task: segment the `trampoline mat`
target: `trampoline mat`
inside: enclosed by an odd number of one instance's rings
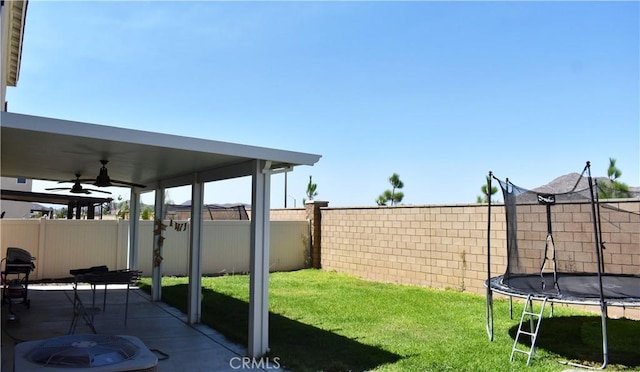
[[[557,273],[558,289],[554,287],[553,273],[545,273],[542,277],[536,274],[501,276],[491,278],[491,288],[509,294],[524,296],[531,294],[555,299],[576,301],[585,300],[599,300],[600,296],[598,275],[593,273]],[[640,302],[640,276],[631,275],[602,274],[603,291],[605,299],[620,301]]]

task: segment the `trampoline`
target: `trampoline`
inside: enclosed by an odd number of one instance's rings
[[[542,280],[539,275],[516,275],[507,279],[502,275],[490,279],[490,288],[494,292],[513,297],[525,298],[530,294],[540,297],[547,297],[549,301],[561,303],[589,305],[600,305],[600,285],[598,275],[590,273],[557,273],[557,282],[559,291],[555,288],[542,288],[542,282],[553,283],[553,274],[547,273]],[[603,294],[609,306],[631,306],[640,301],[640,275],[605,274],[601,275]]]
[[[532,321],[530,331],[521,333],[531,336],[531,350],[524,353],[529,355],[528,364],[534,351],[538,328],[544,312],[533,313],[533,302],[575,304],[599,307],[602,323],[603,365],[598,369],[605,369],[608,363],[607,308],[611,306],[630,307],[640,307],[640,225],[640,213],[637,200],[625,199],[599,199],[598,182],[591,178],[589,161],[580,174],[575,173],[575,183],[566,190],[543,188],[528,190],[515,185],[507,179],[503,181],[497,178],[490,172],[487,186],[490,191],[492,179],[499,183],[504,199],[503,211],[495,213],[489,200],[488,211],[486,305],[486,327],[489,339],[493,341],[493,294],[498,293],[506,296],[527,299],[512,351],[512,360],[516,347],[525,314],[539,318],[536,327]],[[492,276],[491,251],[492,238],[502,246],[506,246],[506,269],[503,275]],[[491,222],[499,224],[499,233],[505,233],[504,238],[492,230]],[[567,363],[578,367],[594,368],[572,363]]]

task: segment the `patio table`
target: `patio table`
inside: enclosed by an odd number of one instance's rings
[[[90,285],[92,290],[92,307],[95,307],[96,289],[98,285],[104,285],[103,304],[102,309],[103,313],[106,309],[107,286],[117,284],[126,285],[125,319],[123,324],[127,325],[128,312],[129,292],[131,285],[134,285],[140,277],[141,272],[136,270],[121,270],[111,271],[91,270],[81,269],[79,270],[71,270],[71,273],[74,274],[74,291],[77,291],[78,283],[86,283]]]

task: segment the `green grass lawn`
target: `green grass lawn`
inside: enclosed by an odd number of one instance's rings
[[[527,356],[519,353],[514,363],[508,362],[522,307],[521,303],[514,302],[514,320],[510,319],[507,300],[496,300],[494,305],[495,331],[494,342],[489,342],[485,329],[485,297],[472,294],[366,281],[343,274],[310,269],[294,272],[270,274],[270,357],[279,357],[284,368],[294,371],[490,371],[524,370]],[[532,361],[530,371],[561,371],[569,368],[558,363],[565,360],[574,360],[600,366],[601,359],[600,317],[556,305],[554,318],[545,318],[542,323],[535,357]],[[203,278],[202,322],[221,332],[230,340],[246,345],[248,332],[248,316],[249,278],[245,275]],[[610,370],[640,370],[640,322],[627,320],[609,320],[609,338]],[[184,311],[187,303],[187,278],[163,278],[163,301]],[[142,288],[148,287],[151,279],[143,279]]]

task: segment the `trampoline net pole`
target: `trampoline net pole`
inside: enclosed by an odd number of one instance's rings
[[[590,196],[591,200],[591,208],[594,231],[594,241],[597,264],[597,270],[599,287],[602,327],[603,364],[601,368],[602,369],[606,368],[608,361],[608,339],[607,320],[608,316],[607,311],[607,305],[605,300],[602,279],[603,269],[603,261],[598,220],[594,192],[593,182],[590,170],[590,162],[587,162],[585,167],[587,171]]]
[[[605,303],[603,303],[601,308],[602,312],[601,316],[602,322],[602,334],[603,356],[603,364],[600,368],[603,369],[608,365],[608,327],[607,322],[608,316],[607,311],[607,307]]]
[[[486,312],[486,328],[490,342],[493,341],[493,300],[490,279],[491,281],[491,254],[490,252],[491,242],[491,184],[492,172],[490,170],[487,180],[488,217],[487,222],[487,267]]]
[[[599,249],[598,251],[600,255],[601,259],[601,269],[602,273],[605,273],[604,252],[605,247],[602,235],[601,213],[600,212],[600,202],[598,192],[599,188],[597,178],[594,182],[595,187],[596,209],[596,213],[597,229],[599,240]]]
[[[509,307],[510,319],[513,320],[513,296],[509,296]]]

